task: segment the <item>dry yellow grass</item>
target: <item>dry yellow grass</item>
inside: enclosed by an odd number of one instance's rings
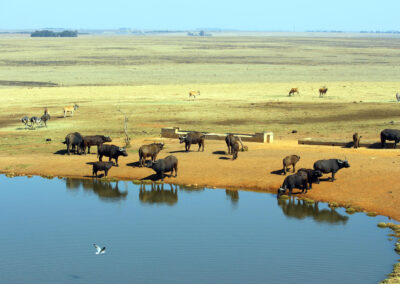
[[[13,153],[16,146],[21,151],[48,151],[51,146],[42,144],[45,137],[61,142],[67,133],[77,131],[86,134],[104,134],[122,138],[122,115],[116,110],[119,106],[130,115],[129,130],[133,136],[159,136],[161,126],[179,126],[183,128],[203,131],[236,132],[274,131],[277,138],[294,138],[312,136],[344,138],[357,131],[365,138],[377,139],[380,130],[388,126],[390,121],[397,121],[400,113],[399,106],[395,101],[395,93],[400,91],[400,84],[397,80],[400,76],[400,39],[352,38],[262,37],[227,37],[203,38],[181,37],[84,37],[72,39],[24,38],[0,37],[0,75],[2,80],[52,82],[62,87],[32,87],[29,82],[23,87],[0,86],[0,146],[5,152]],[[48,107],[52,118],[48,127],[33,131],[23,130],[19,120],[23,116],[41,115],[44,107]],[[61,118],[63,106],[76,102],[81,106],[72,118]],[[201,90],[201,95],[191,102],[187,94],[191,90]],[[325,98],[319,98],[318,89],[323,86],[329,87]],[[300,95],[287,97],[291,87],[299,87]],[[288,134],[293,129],[299,130],[297,135]]]

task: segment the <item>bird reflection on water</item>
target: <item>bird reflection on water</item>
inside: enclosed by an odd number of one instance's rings
[[[319,209],[317,202],[310,204],[304,200],[300,200],[293,198],[288,200],[284,200],[278,199],[278,204],[281,208],[284,215],[290,218],[303,219],[309,217],[313,218],[317,222],[335,224],[344,224],[348,221],[349,217],[340,214],[333,209]]]

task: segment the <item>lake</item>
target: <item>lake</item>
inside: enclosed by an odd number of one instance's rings
[[[332,210],[324,203],[310,205],[298,200],[278,200],[274,194],[185,187],[173,185],[137,185],[127,181],[111,182],[87,179],[46,179],[39,177],[23,177],[7,178],[1,174],[0,223],[1,227],[0,242],[0,283],[325,283],[376,283],[383,280],[399,257],[393,250],[395,240],[389,242],[387,234],[391,231],[376,226],[379,221],[387,222],[388,218],[381,216],[369,217],[361,213],[349,215],[341,208]],[[96,255],[93,242],[107,247],[106,254]]]

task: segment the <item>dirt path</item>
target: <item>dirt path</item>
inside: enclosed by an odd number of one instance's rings
[[[166,178],[165,182],[181,184],[196,184],[201,186],[275,192],[283,182],[284,176],[278,172],[282,167],[282,158],[288,155],[295,154],[302,156],[296,168],[312,168],[314,162],[319,159],[338,158],[347,158],[352,167],[338,171],[336,182],[323,181],[307,193],[306,197],[320,201],[334,201],[342,205],[360,206],[369,212],[376,212],[390,217],[400,221],[400,185],[398,181],[400,174],[400,150],[374,150],[362,148],[356,149],[350,149],[335,147],[297,145],[297,141],[277,141],[273,144],[245,143],[249,148],[249,152],[239,152],[239,159],[233,162],[230,156],[223,154],[227,150],[224,141],[206,141],[205,152],[197,152],[197,146],[193,145],[190,153],[183,152],[184,146],[176,140],[166,139],[166,147],[160,154],[158,159],[172,154],[178,157],[179,163],[178,178]],[[82,156],[70,155],[50,154],[34,154],[26,156],[12,156],[0,155],[1,172],[12,172],[16,174],[44,175],[78,177],[91,177],[91,166],[85,163],[97,160],[96,154]],[[136,151],[139,145],[151,143],[141,139],[132,141],[133,146],[128,157],[120,157],[119,168],[112,168],[109,173],[109,177],[116,177],[122,179],[145,179],[150,177],[155,173],[150,169],[137,167],[138,156]]]

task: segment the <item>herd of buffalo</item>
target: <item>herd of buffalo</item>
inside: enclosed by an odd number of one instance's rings
[[[288,191],[290,196],[294,188],[296,188],[306,192],[312,188],[312,183],[318,183],[323,174],[331,173],[331,181],[335,181],[335,175],[340,169],[351,167],[347,160],[336,159],[320,160],[315,162],[312,169],[301,168],[295,174],[295,167],[300,158],[297,154],[283,158],[283,172],[286,176],[287,170],[291,165],[294,174],[287,176],[277,193],[278,197]],[[85,154],[90,152],[90,146],[97,146],[97,155],[100,161],[92,163],[93,167],[92,175],[97,177],[98,171],[104,171],[104,176],[106,176],[113,165],[118,167],[118,160],[119,156],[128,156],[126,149],[115,145],[109,145],[104,143],[113,141],[110,137],[101,135],[83,136],[77,132],[66,135],[64,143],[67,147],[67,153]],[[164,148],[164,143],[154,143],[141,146],[138,151],[139,157],[139,167],[147,167],[152,169],[156,172],[157,178],[163,180],[166,172],[176,177],[178,173],[178,160],[175,156],[171,155],[163,159],[157,159],[157,155]],[[179,137],[180,143],[185,143],[185,151],[188,152],[192,144],[198,144],[198,151],[204,151],[205,134],[200,132],[189,132],[187,135]],[[240,137],[230,134],[226,136],[225,141],[228,148],[228,154],[232,154],[232,160],[237,159],[240,148],[243,152],[244,147]],[[400,130],[392,129],[385,129],[380,133],[381,142],[381,146],[385,147],[386,141],[394,141],[394,149],[400,140]],[[355,148],[359,147],[360,137],[356,132],[353,136]],[[103,156],[109,158],[108,162],[102,162]],[[114,159],[115,163],[111,161]]]

